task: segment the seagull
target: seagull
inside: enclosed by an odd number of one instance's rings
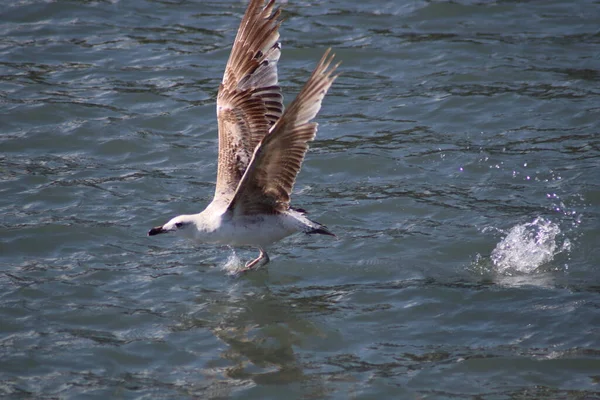
[[[284,111],[283,98],[278,82],[277,68],[281,47],[279,42],[280,8],[275,9],[275,0],[251,0],[241,21],[217,96],[217,111],[219,144],[216,188],[212,202],[201,213],[174,217],[163,225],[155,227],[148,232],[149,236],[167,233],[178,233],[200,243],[256,247],[260,252],[257,258],[248,262],[239,272],[250,271],[268,263],[269,257],[265,250],[266,246],[297,232],[335,236],[327,227],[306,217],[306,210],[290,207],[290,197],[295,181],[308,148],[308,142],[314,140],[318,124],[312,121],[320,110],[322,100],[338,75],[332,75],[340,63],[332,65],[333,57],[329,48],[324,54],[309,79],[293,102]]]

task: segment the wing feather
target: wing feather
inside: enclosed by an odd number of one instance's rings
[[[219,138],[218,166],[215,199],[229,203],[251,159],[254,149],[283,113],[283,98],[278,84],[277,65],[280,55],[279,33],[280,19],[280,9],[274,10],[275,0],[271,0],[265,5],[265,0],[251,0],[241,22],[219,89],[217,100],[217,111]]]
[[[299,94],[289,107],[256,148],[247,169],[228,208],[237,215],[249,215],[267,213],[280,213],[289,209],[290,197],[294,184],[308,148],[308,142],[313,140],[317,131],[317,123],[311,121],[317,114],[320,109],[322,100],[337,76],[332,74],[339,64],[329,68],[334,56],[329,56],[330,48],[325,53],[309,79]]]

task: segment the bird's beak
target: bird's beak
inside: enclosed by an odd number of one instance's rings
[[[162,228],[164,227],[160,226],[156,226],[158,227],[154,227],[148,232],[148,236],[153,236],[159,234],[166,233],[169,231]]]

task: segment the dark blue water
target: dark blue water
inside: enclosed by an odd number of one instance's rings
[[[227,270],[256,255],[253,250],[197,245],[170,237],[146,237],[148,229],[178,214],[200,212],[213,197],[217,139],[215,95],[246,2],[163,1],[113,2],[7,2],[0,15],[0,397],[10,399],[98,398],[157,399],[227,398],[588,399],[600,397],[600,123],[600,9],[597,2],[289,1],[284,4],[279,75],[287,103],[294,97],[327,47],[332,47],[343,64],[318,118],[319,130],[296,184],[293,202],[335,232],[339,238],[293,236],[269,248],[272,262],[264,269],[234,280]]]

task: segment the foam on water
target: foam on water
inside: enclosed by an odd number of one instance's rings
[[[553,260],[556,255],[565,251],[570,251],[571,245],[569,240],[565,239],[560,243],[559,234],[562,232],[557,224],[541,217],[538,217],[531,222],[517,225],[511,228],[506,235],[496,246],[491,254],[491,260],[499,273],[505,273],[511,271],[515,271],[523,273],[530,273],[534,271],[539,267]]]

